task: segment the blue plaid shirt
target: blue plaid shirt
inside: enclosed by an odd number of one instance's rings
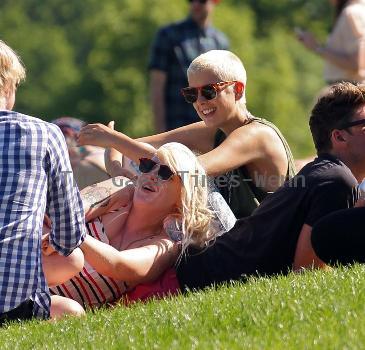
[[[33,312],[36,317],[49,318],[50,297],[49,292],[42,269],[41,250],[41,240],[44,215],[46,210],[52,221],[52,230],[50,234],[50,241],[54,248],[62,255],[69,255],[85,238],[84,217],[81,199],[77,186],[73,185],[71,169],[68,153],[63,135],[57,126],[32,117],[9,111],[2,110],[0,114],[0,272],[0,314],[13,309],[27,299],[34,300],[34,308]]]
[[[188,86],[187,75],[187,70],[191,62],[199,55],[213,49],[228,49],[229,45],[228,40],[224,34],[212,27],[200,28],[189,16],[186,20],[176,23],[174,23],[160,29],[157,34],[152,48],[149,66],[148,68],[163,71],[167,74],[167,79],[165,87],[165,102],[166,124],[168,130],[199,121],[199,117],[191,104],[186,103],[180,92],[181,88]]]

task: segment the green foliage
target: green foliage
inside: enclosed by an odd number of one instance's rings
[[[0,330],[0,349],[174,349],[363,349],[365,340],[365,293],[364,266],[356,266],[350,269],[341,268],[326,272],[322,271],[310,272],[269,279],[252,279],[246,284],[239,283],[177,297],[145,304],[137,304],[128,308],[122,306],[88,313],[85,318],[64,320],[54,323],[34,321],[22,324],[15,324]]]
[[[10,44],[21,56],[27,68],[28,76],[26,83],[19,89],[16,110],[49,120],[61,115],[70,115],[94,122],[116,120],[116,128],[132,136],[140,136],[153,132],[148,90],[148,76],[147,67],[150,47],[157,29],[162,25],[183,18],[189,9],[185,1],[149,0],[76,0],[72,1],[54,0],[2,0],[0,15],[0,26],[1,38]],[[295,25],[314,30],[320,37],[325,38],[332,17],[326,0],[311,1],[303,0],[225,0],[216,8],[214,23],[227,34],[231,41],[231,48],[243,61],[248,73],[248,106],[253,113],[273,121],[281,128],[297,156],[303,156],[314,152],[307,124],[309,111],[315,97],[322,85],[321,70],[321,61],[298,44],[292,32]]]

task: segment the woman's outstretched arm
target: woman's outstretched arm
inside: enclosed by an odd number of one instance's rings
[[[88,235],[80,247],[84,254],[86,260],[101,274],[112,278],[125,281],[134,284],[146,283],[156,280],[160,275],[163,272],[174,264],[179,254],[179,246],[168,239],[160,236],[150,240],[148,245],[142,247],[119,251],[113,247],[99,241]]]
[[[118,132],[111,128],[105,125],[97,123],[98,124],[89,124],[82,128],[78,136],[78,145],[93,145],[108,148],[114,148],[132,160],[137,161],[141,158],[144,157],[152,158],[156,154],[156,149],[150,145],[133,139],[122,133]]]
[[[155,135],[143,137],[135,140],[120,132],[116,131],[109,127],[102,124],[90,124],[82,128],[78,137],[78,143],[81,145],[94,145],[106,148],[114,148],[125,156],[138,163],[139,158],[146,157],[151,158],[156,153],[156,149],[168,142],[178,142],[184,144],[189,148],[200,153],[205,153],[212,149],[214,145],[214,137],[217,129],[206,127],[203,122],[198,122],[180,128]]]

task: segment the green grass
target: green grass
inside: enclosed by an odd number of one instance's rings
[[[174,298],[145,304],[137,304],[129,308],[121,307],[100,310],[81,319],[67,319],[54,323],[36,321],[22,324],[14,324],[0,330],[0,349],[69,349],[73,348],[92,349],[238,349],[363,349],[365,345],[365,266],[355,266],[349,269],[342,268],[331,271],[319,271],[268,279],[252,279],[246,284],[238,283]]]

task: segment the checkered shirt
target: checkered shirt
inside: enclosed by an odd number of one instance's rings
[[[169,130],[199,121],[199,117],[191,104],[186,103],[180,92],[181,88],[188,86],[187,75],[187,70],[191,62],[199,55],[213,49],[228,49],[229,45],[228,40],[224,34],[212,27],[200,28],[189,16],[186,20],[176,23],[174,23],[160,29],[157,34],[152,48],[149,66],[149,69],[158,70],[166,72],[167,78],[165,89],[165,108],[167,129]]]
[[[41,318],[49,318],[50,296],[42,269],[41,250],[41,241],[43,220],[46,211],[52,221],[52,230],[50,234],[50,243],[61,255],[68,255],[81,244],[85,236],[84,216],[81,199],[77,186],[73,184],[70,162],[64,138],[60,130],[57,126],[32,117],[9,111],[2,110],[0,114],[0,296],[0,313],[12,310],[28,298],[34,301],[34,316]]]

